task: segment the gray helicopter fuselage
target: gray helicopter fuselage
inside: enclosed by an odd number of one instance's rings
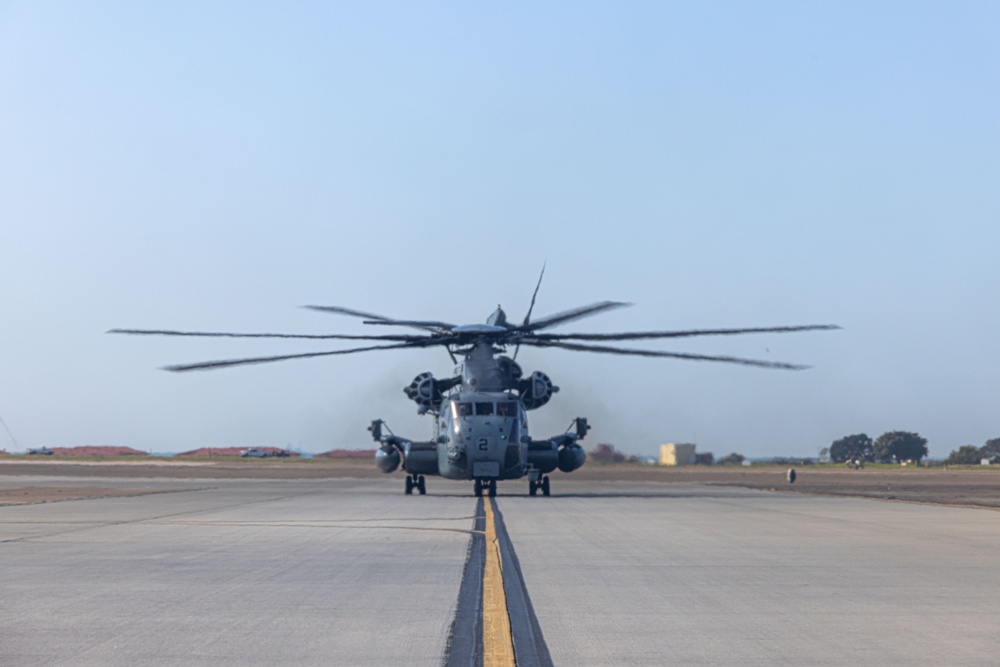
[[[526,473],[528,429],[526,412],[516,395],[505,392],[458,392],[447,398],[437,422],[438,440],[441,445],[440,468],[443,476],[453,479],[493,478],[500,479],[514,479],[522,477]]]
[[[525,476],[527,469],[528,431],[526,413],[517,396],[508,392],[481,392],[459,391],[450,395],[443,401],[435,423],[436,439],[427,443],[409,443],[409,450],[404,446],[406,470],[412,474],[437,474],[446,478],[460,480],[485,479],[515,479]]]

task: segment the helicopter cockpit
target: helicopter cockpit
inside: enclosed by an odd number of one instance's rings
[[[518,400],[483,400],[477,398],[473,400],[453,400],[450,404],[453,420],[460,417],[481,416],[518,417],[520,405]]]
[[[527,432],[527,421],[525,411],[519,400],[508,394],[474,394],[462,393],[449,400],[445,409],[450,417],[450,427],[443,418],[441,424],[443,430],[452,430],[458,442],[469,438],[473,432],[492,431],[491,435],[495,435],[508,442],[517,442],[522,434]]]

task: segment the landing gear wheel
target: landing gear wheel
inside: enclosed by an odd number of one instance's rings
[[[418,490],[420,495],[426,495],[425,479],[423,475],[412,474],[407,476],[405,482],[405,495],[413,495],[414,489]]]
[[[532,481],[529,481],[529,495],[532,496],[536,496],[537,492],[537,487],[536,482]]]
[[[489,480],[488,485],[488,495],[491,497],[495,497],[497,492],[497,484],[495,479]]]
[[[474,492],[476,497],[481,497],[483,493],[483,486],[481,480],[476,479],[474,485]]]
[[[550,484],[548,476],[543,476],[541,483],[541,489],[544,497],[550,496]]]

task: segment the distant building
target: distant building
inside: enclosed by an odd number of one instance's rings
[[[669,443],[660,445],[660,451],[659,464],[668,466],[693,465],[696,460],[696,445],[692,444],[679,444]]]

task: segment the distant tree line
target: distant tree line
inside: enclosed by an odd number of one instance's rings
[[[945,463],[957,465],[966,464],[979,464],[983,459],[987,460],[991,463],[996,463],[1000,462],[1000,438],[995,438],[987,440],[983,446],[979,447],[972,445],[964,445],[951,452]]]
[[[638,460],[637,457],[628,455],[618,451],[613,444],[607,443],[599,443],[588,455],[591,461],[601,463],[611,463],[634,462]]]
[[[888,463],[910,461],[918,462],[928,455],[927,439],[916,433],[903,431],[891,431],[883,434],[874,440],[864,433],[843,437],[833,442],[829,449],[830,459],[837,464],[854,461]]]
[[[741,454],[735,452],[715,460],[715,465],[742,465],[745,459],[745,457]]]
[[[908,461],[919,463],[928,456],[928,440],[917,433],[904,431],[889,431],[874,440],[865,433],[846,436],[834,441],[827,450],[833,463],[900,463]],[[949,464],[977,464],[985,458],[992,463],[1000,463],[1000,436],[986,441],[983,446],[964,445],[953,451],[945,462]],[[592,461],[604,463],[636,462],[639,458],[621,453],[611,443],[599,443],[588,455]],[[741,465],[745,459],[743,455],[735,452],[716,459],[711,452],[696,453],[696,465]]]

